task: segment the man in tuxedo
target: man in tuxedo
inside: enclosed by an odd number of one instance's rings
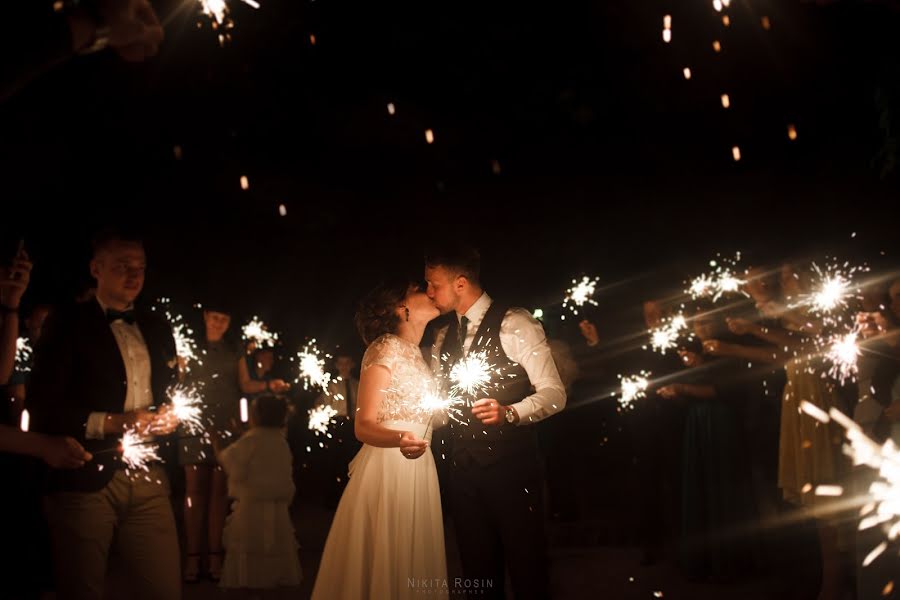
[[[354,433],[353,420],[356,410],[356,400],[358,396],[359,382],[353,372],[356,366],[354,358],[348,352],[335,355],[334,366],[339,375],[328,383],[326,389],[316,400],[316,406],[328,405],[335,409],[334,445],[327,454],[328,458],[325,503],[330,509],[336,507],[348,479],[348,465],[360,447]]]
[[[465,580],[464,586],[484,592],[478,597],[504,598],[505,576],[508,572],[516,598],[550,598],[543,502],[543,485],[534,424],[565,408],[566,395],[542,327],[527,310],[494,300],[481,289],[479,253],[474,249],[456,245],[426,254],[425,274],[428,295],[442,313],[452,315],[448,323],[436,332],[432,354],[436,370],[446,375],[457,361],[472,353],[485,352],[494,373],[491,388],[473,397],[471,407],[464,410],[465,427],[451,421],[450,482],[451,507]]]
[[[135,311],[134,302],[143,288],[146,260],[141,240],[121,233],[107,232],[95,238],[90,270],[97,283],[96,299],[59,310],[48,319],[35,353],[35,360],[26,400],[36,432],[73,437],[95,458],[78,469],[49,471],[45,509],[53,543],[58,597],[102,599],[109,551],[113,542],[129,571],[129,579],[138,598],[180,599],[179,551],[167,477],[159,461],[148,463],[146,471],[125,468],[118,446],[124,430],[134,430],[148,443],[161,446],[161,457],[170,446],[163,437],[173,432],[177,423],[165,403],[167,387],[174,381],[176,358],[170,325],[154,313]]]

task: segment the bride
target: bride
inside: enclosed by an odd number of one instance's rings
[[[439,486],[434,460],[428,446],[430,438],[429,415],[419,407],[425,391],[433,385],[431,371],[420,353],[419,344],[427,323],[440,313],[427,296],[416,285],[406,280],[379,285],[362,300],[355,318],[358,330],[368,347],[362,362],[357,411],[355,418],[355,435],[364,445],[349,466],[350,480],[339,503],[327,540],[312,595],[312,599],[394,599],[419,597],[423,594],[447,593],[445,548]]]

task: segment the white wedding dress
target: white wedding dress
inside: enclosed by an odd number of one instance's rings
[[[435,463],[430,449],[418,459],[406,459],[397,448],[381,448],[364,445],[349,466],[350,479],[338,506],[324,550],[312,596],[313,600],[352,599],[393,600],[447,594],[446,563],[440,493]],[[417,346],[389,333],[375,340],[366,351],[361,367],[363,371],[375,365],[385,366],[391,372],[391,382],[377,416],[383,426],[400,431],[412,431],[420,438],[425,434],[430,440],[429,416],[416,409],[424,390],[432,384],[432,374]]]

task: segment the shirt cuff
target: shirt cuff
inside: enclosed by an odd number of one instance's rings
[[[88,439],[102,440],[105,436],[104,431],[104,424],[107,416],[107,412],[93,412],[89,414],[87,421],[85,438]]]
[[[526,400],[510,405],[516,412],[518,416],[518,421],[514,424],[517,426],[531,424],[530,416],[534,414],[534,403]]]

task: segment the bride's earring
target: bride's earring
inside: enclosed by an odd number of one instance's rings
[[[410,312],[408,307],[404,306],[405,314],[405,318],[407,322],[409,322],[410,316]]]

